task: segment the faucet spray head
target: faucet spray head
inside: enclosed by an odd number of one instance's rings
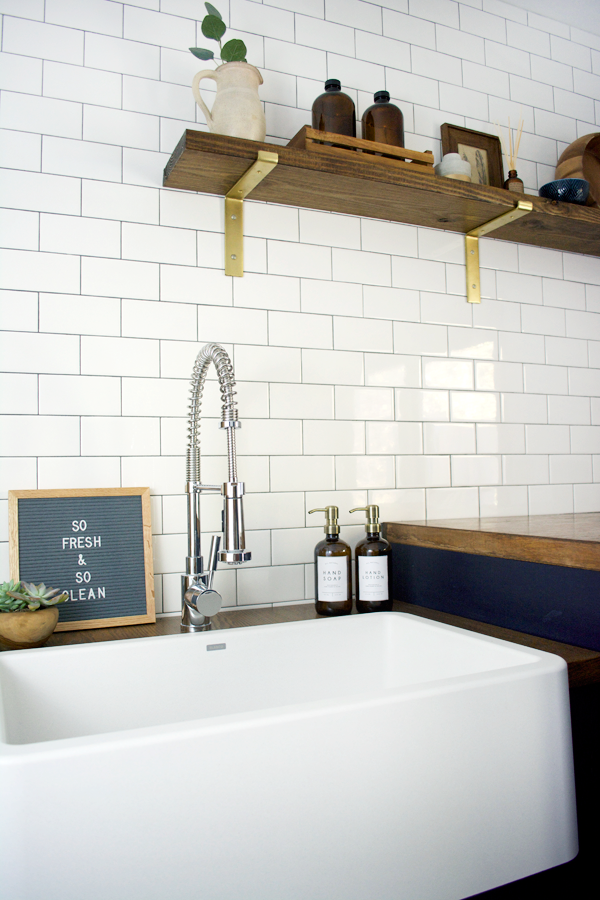
[[[224,503],[222,515],[223,549],[218,553],[219,561],[234,565],[238,565],[251,559],[251,552],[245,549],[245,537],[243,517],[242,497],[244,493],[244,482],[224,482],[221,491],[224,497]]]

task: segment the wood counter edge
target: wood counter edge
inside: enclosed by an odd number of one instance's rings
[[[388,522],[383,525],[383,535],[390,542],[448,551],[583,569],[600,571],[600,542],[591,540],[580,540],[537,535],[514,534],[465,528],[395,522]]]
[[[568,664],[569,687],[577,687],[600,682],[600,653],[590,650],[484,623],[403,602],[394,601],[394,611],[407,613],[472,631],[561,656]],[[180,617],[176,615],[159,618],[155,623],[55,633],[50,636],[46,646],[62,646],[88,643],[151,637],[180,633]],[[215,626],[214,633],[230,628],[308,620],[318,618],[313,603],[286,606],[228,610],[218,614],[214,620]]]

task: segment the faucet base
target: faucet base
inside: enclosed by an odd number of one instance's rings
[[[203,624],[199,625],[185,624],[182,621],[180,624],[180,631],[185,633],[186,632],[202,632],[206,631],[211,630],[213,626],[211,621],[209,620]]]

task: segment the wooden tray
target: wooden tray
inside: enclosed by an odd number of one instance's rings
[[[317,130],[304,125],[297,134],[288,142],[287,146],[299,149],[308,150],[339,158],[354,155],[357,151],[368,155],[369,161],[397,167],[414,169],[418,165],[418,171],[422,174],[434,174],[433,165],[433,151],[418,152],[387,144]]]

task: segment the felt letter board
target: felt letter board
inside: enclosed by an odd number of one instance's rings
[[[10,572],[13,579],[44,584],[66,591],[69,599],[59,605],[58,631],[155,622],[154,591],[149,488],[104,489],[9,491]]]

